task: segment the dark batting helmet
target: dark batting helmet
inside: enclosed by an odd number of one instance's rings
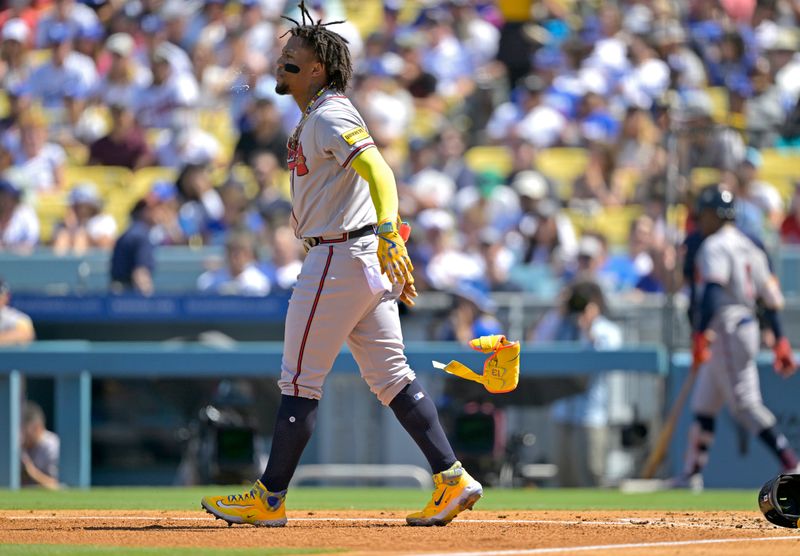
[[[735,219],[735,213],[736,213],[733,194],[729,191],[721,189],[718,185],[712,185],[702,189],[697,199],[697,213],[699,214],[705,209],[712,209],[720,219],[731,221]]]
[[[800,474],[782,474],[767,482],[760,490],[758,499],[759,507],[767,520],[776,525],[789,528],[797,528],[800,517]]]

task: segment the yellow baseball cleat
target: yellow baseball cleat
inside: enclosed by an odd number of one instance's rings
[[[285,497],[286,491],[275,493],[269,492],[259,480],[254,485],[249,491],[235,495],[202,497],[201,505],[207,512],[227,522],[229,526],[235,523],[267,527],[278,527],[286,525],[287,520],[285,512]]]
[[[472,507],[482,496],[483,492],[481,484],[470,476],[462,466],[460,462],[456,462],[452,467],[433,476],[435,488],[431,499],[422,511],[409,514],[406,518],[407,524],[413,526],[430,526],[435,525],[442,526],[446,525],[456,517],[459,513]]]

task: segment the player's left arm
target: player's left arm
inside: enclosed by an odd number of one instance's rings
[[[354,170],[368,183],[371,197],[378,219],[377,233],[379,240],[378,255],[382,270],[395,283],[404,282],[404,289],[400,300],[409,305],[414,305],[413,298],[417,295],[414,287],[413,266],[408,255],[404,239],[400,232],[401,223],[398,213],[399,206],[396,183],[391,169],[376,148],[369,148],[361,151],[351,164]]]
[[[765,308],[763,313],[764,319],[773,333],[775,340],[773,347],[774,355],[774,369],[781,376],[788,377],[795,373],[797,366],[793,355],[793,351],[788,339],[785,335],[779,313],[783,308],[785,301],[779,282],[773,271],[766,254],[762,251],[762,257],[754,260],[752,265],[757,294]]]

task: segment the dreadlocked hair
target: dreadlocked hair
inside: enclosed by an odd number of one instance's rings
[[[280,16],[296,25],[281,36],[288,34],[302,39],[307,46],[313,50],[317,58],[326,68],[331,88],[339,92],[345,92],[353,73],[352,61],[347,40],[340,35],[326,28],[328,26],[343,23],[345,20],[323,23],[321,19],[314,22],[303,0],[300,1],[299,7],[302,18],[302,23],[286,16]]]

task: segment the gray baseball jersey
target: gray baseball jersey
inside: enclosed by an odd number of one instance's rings
[[[770,307],[780,305],[782,301],[779,290],[769,283],[772,279],[764,252],[733,225],[727,225],[705,239],[697,255],[700,285],[698,291],[703,292],[707,283],[718,283],[723,289],[721,304],[710,325],[715,334],[711,347],[711,358],[700,370],[692,401],[692,409],[695,414],[714,416],[726,402],[734,417],[752,432],[757,433],[775,423],[775,416],[764,406],[761,395],[758,371],[755,360],[759,350],[760,338],[758,322],[755,314],[756,300],[762,297]]]
[[[376,223],[377,219],[368,184],[349,165],[362,150],[375,146],[360,115],[344,96],[327,91],[316,102],[313,110],[301,125],[298,144],[290,147],[288,162],[291,173],[294,227],[297,237],[323,237],[324,241],[308,250],[292,294],[286,319],[280,388],[283,394],[316,399],[321,398],[324,381],[343,344],[347,343],[359,367],[362,376],[381,402],[386,406],[415,376],[406,361],[396,298],[402,290],[402,285],[393,286],[381,272],[377,254],[378,238],[373,234],[349,240],[341,234]]]
[[[361,116],[345,96],[328,90],[315,103],[309,116],[299,124],[301,128],[297,145],[289,144],[288,166],[291,172],[291,191],[293,207],[293,223],[297,237],[331,237],[377,223],[377,216],[370,195],[369,186],[350,165],[353,159],[365,149],[374,147],[374,143]]]

